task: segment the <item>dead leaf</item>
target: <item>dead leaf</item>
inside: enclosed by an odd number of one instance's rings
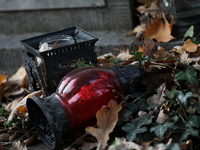
[[[173,23],[173,18],[170,25],[166,18],[163,12],[163,20],[159,18],[154,19],[149,29],[147,26],[146,29],[145,35],[146,37],[151,39],[155,39],[159,42],[168,42],[174,39],[176,39],[171,35]]]
[[[191,114],[194,114],[196,112],[196,108],[194,108],[191,106],[189,106],[189,107],[186,111]]]
[[[158,124],[164,124],[169,118],[164,112],[164,110],[161,110],[159,113],[157,118],[156,121]]]
[[[35,133],[34,135],[33,135],[25,140],[24,141],[22,144],[27,146],[32,145],[36,142],[37,136]]]
[[[138,33],[144,33],[145,31],[145,27],[142,23],[141,25],[137,25],[132,31],[132,32],[126,34],[125,36],[129,36],[134,35]]]
[[[109,135],[113,130],[118,120],[118,112],[121,110],[122,106],[117,104],[117,102],[112,100],[112,101],[109,102],[108,105],[103,108],[96,113],[97,123],[98,128],[90,127],[90,126],[85,129],[86,132],[92,135],[97,138],[97,140],[99,143],[97,149],[99,150],[103,150],[107,146],[107,142],[109,139]]]
[[[7,133],[4,133],[0,134],[0,142],[5,142],[9,141],[9,136],[11,135]]]
[[[180,61],[183,65],[187,65],[188,66],[192,61],[192,59],[190,58],[188,58],[188,53],[187,55],[186,51],[183,51],[182,55],[181,53]]]
[[[7,77],[8,76],[3,73],[4,74],[0,75],[0,84],[7,78]]]
[[[191,39],[188,39],[184,44],[182,48],[184,50],[188,52],[195,52],[197,49],[197,45],[194,43],[192,43]]]
[[[26,145],[24,145],[19,141],[17,142],[13,142],[12,145],[14,149],[15,150],[27,150],[27,149]]]
[[[192,149],[193,144],[192,140],[188,140],[186,143],[184,142],[180,145],[179,146],[180,150],[192,150],[193,148]]]
[[[155,94],[147,99],[147,103],[150,105],[157,105],[157,107],[160,107],[165,100],[164,95],[165,97],[165,93],[164,92],[166,88],[166,84],[164,82],[157,90],[157,94]]]
[[[197,46],[197,50],[194,52],[190,52],[190,56],[193,57],[199,57],[200,55],[200,46],[198,44]]]
[[[155,42],[152,40],[146,37],[144,38],[143,52],[142,56],[145,57],[147,54],[151,59],[153,55],[153,53],[152,49],[153,49],[155,45]]]
[[[120,149],[126,150],[124,149],[128,150],[126,149],[130,150],[129,149],[137,150],[141,150],[141,146],[140,146],[137,144],[133,142],[127,142],[125,138],[123,136],[122,139],[121,137],[118,145],[110,145],[108,149],[109,150],[122,150]],[[115,137],[115,140],[119,139]]]
[[[196,62],[193,66],[196,70],[200,71],[200,65]]]
[[[40,91],[36,91],[28,95],[21,100],[14,109],[9,116],[7,120],[8,121],[12,120],[12,119],[15,115],[16,114],[18,113],[18,107],[26,106],[26,102],[29,97],[34,96],[38,97],[42,92],[41,89]]]
[[[25,106],[20,106],[22,107],[18,107],[17,110],[18,110],[22,113],[25,114],[29,111],[27,111],[27,107]]]
[[[83,143],[83,145],[79,148],[82,150],[89,150],[95,148],[93,147],[97,147],[98,142],[94,143],[88,142],[87,142]]]

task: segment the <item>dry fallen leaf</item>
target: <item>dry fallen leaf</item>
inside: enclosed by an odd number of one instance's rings
[[[94,143],[90,142],[87,142],[83,143],[83,145],[79,148],[82,150],[89,150],[95,148],[93,147],[97,147],[98,142]]]
[[[188,53],[187,55],[186,51],[183,51],[182,55],[181,53],[180,61],[183,65],[187,65],[188,66],[192,61],[192,59],[190,58],[188,58]]]
[[[153,20],[152,24],[151,24],[150,28],[146,27],[145,37],[146,35],[146,37],[151,39],[155,39],[159,42],[168,42],[174,39],[176,39],[171,35],[173,23],[173,18],[170,25],[166,18],[163,12],[163,20],[159,18]]]
[[[15,150],[27,150],[27,149],[26,145],[24,145],[19,141],[17,142],[13,142],[12,145],[14,149]]]
[[[157,94],[155,94],[147,99],[147,103],[150,105],[157,105],[157,107],[160,107],[165,100],[164,95],[165,97],[165,93],[164,92],[166,88],[166,84],[164,82],[157,90]]]
[[[99,150],[103,150],[107,146],[107,142],[109,139],[109,135],[113,130],[118,120],[118,113],[122,108],[122,106],[117,104],[117,102],[112,100],[112,101],[109,102],[108,105],[103,108],[96,113],[97,123],[98,128],[90,127],[90,126],[85,129],[86,132],[92,135],[97,138],[98,143],[99,141],[97,149]]]
[[[8,121],[13,120],[11,119],[15,116],[14,115],[18,113],[18,107],[26,106],[26,102],[29,97],[34,96],[38,97],[42,92],[41,89],[40,91],[36,91],[28,95],[21,100],[14,109],[9,116],[7,120]]]
[[[188,140],[186,143],[184,142],[180,145],[179,146],[180,150],[192,150],[193,148],[192,149],[193,145],[193,144],[192,140]]]
[[[163,110],[162,109],[159,113],[157,118],[156,121],[158,124],[163,124],[167,121],[169,117],[165,114]]]
[[[200,71],[200,65],[196,62],[193,66],[196,70]]]
[[[145,57],[147,55],[151,58],[153,56],[153,52],[152,49],[154,48],[155,44],[156,43],[152,40],[146,37],[144,39],[143,52],[142,56]]]
[[[188,52],[195,52],[197,49],[197,45],[194,43],[192,43],[191,39],[188,39],[184,44],[182,48],[184,50]]]
[[[0,75],[0,84],[7,78],[7,77],[8,76],[3,73],[4,74]]]

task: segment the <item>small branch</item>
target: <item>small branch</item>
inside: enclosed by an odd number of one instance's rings
[[[180,107],[183,112],[186,119],[189,120],[189,119],[183,107],[182,106],[180,99],[179,99],[177,95],[177,98],[179,102]]]

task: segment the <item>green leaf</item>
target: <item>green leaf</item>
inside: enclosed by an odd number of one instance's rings
[[[193,96],[193,93],[191,92],[187,92],[185,96],[184,95],[182,91],[180,91],[178,97],[180,101],[184,108],[188,108],[188,101],[187,100],[188,98]]]
[[[175,124],[179,119],[181,117],[175,116],[173,118],[172,116],[172,120],[174,121]]]
[[[118,58],[116,59],[111,59],[110,61],[115,65],[120,61],[122,60]]]
[[[171,90],[170,93],[169,97],[172,98],[174,97],[174,95],[179,93],[179,91],[177,90]]]
[[[134,113],[137,113],[138,109],[139,110],[138,106],[134,103],[133,102],[129,102],[128,105],[129,110]]]
[[[179,142],[181,142],[187,138],[189,134],[190,135],[195,136],[199,136],[198,133],[199,135],[199,131],[197,130],[191,129],[193,128],[188,128],[182,135]]]
[[[128,121],[129,118],[132,113],[132,111],[125,109],[124,113],[123,114],[122,121]]]
[[[196,108],[196,111],[199,115],[200,113],[200,103],[197,102],[191,106],[194,108]]]
[[[146,118],[143,118],[139,120],[137,124],[137,128],[139,128],[144,125],[148,125],[152,123],[152,119],[156,117],[152,116],[150,119]]]
[[[177,143],[172,143],[174,144],[166,145],[166,147],[167,149],[165,150],[180,150],[179,144]]]
[[[143,52],[136,52],[135,55],[135,57],[141,60],[142,58],[142,56]]]
[[[63,67],[62,63],[59,63],[58,66],[59,68],[63,68]]]
[[[141,98],[137,100],[135,104],[136,104],[139,109],[142,107],[145,108],[147,105],[147,100],[145,98],[141,97]],[[132,94],[137,98],[138,98],[144,94],[141,92],[133,92]]]
[[[79,68],[80,68],[84,67],[85,63],[84,59],[83,61],[76,61],[76,63],[78,67]]]
[[[132,123],[127,123],[126,125],[122,127],[122,130],[128,133],[126,135],[127,140],[131,142],[136,138],[136,134],[141,133],[143,133],[147,131],[147,128],[145,127],[140,128],[136,128],[136,125]]]
[[[197,85],[197,87],[199,83],[197,77],[197,73],[195,69],[191,66],[187,66],[186,69],[186,73],[185,71],[181,71],[179,72],[175,75],[175,79],[178,81],[179,80],[183,80],[183,79],[187,81],[189,83],[193,83]]]
[[[2,108],[1,106],[0,112],[0,116],[2,116],[4,112],[5,106],[3,106]]]
[[[197,127],[197,129],[200,125],[200,118],[195,115],[190,115],[189,117],[189,121],[185,123],[185,127]]]
[[[158,105],[154,104],[153,105],[149,105],[144,108],[147,110],[152,110],[153,109]]]
[[[172,128],[176,127],[175,126],[173,122],[166,122],[165,124],[161,125],[160,124],[152,127],[150,130],[150,132],[154,132],[161,141],[163,138],[163,136],[167,130],[167,129]]]
[[[192,37],[193,37],[194,33],[194,26],[193,25],[191,26],[190,27],[186,32],[184,36],[185,37],[189,37],[187,36]]]
[[[91,67],[96,66],[92,63],[88,65]]]
[[[197,46],[199,43],[195,37],[194,37],[192,38],[191,39],[192,43],[196,44]]]

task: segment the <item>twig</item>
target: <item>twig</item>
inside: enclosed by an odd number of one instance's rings
[[[180,99],[177,97],[177,99],[179,102],[180,107],[183,112],[186,119],[189,120],[189,119],[183,107],[182,106]]]
[[[77,139],[71,144],[67,147],[71,147],[75,144],[86,136],[88,135],[87,131],[86,133]],[[93,127],[96,128],[98,126],[96,125]]]
[[[147,91],[139,97],[134,100],[133,103],[134,103],[144,96],[148,93],[150,92]]]
[[[18,141],[19,141],[28,133],[34,129],[34,127],[31,128],[31,129],[27,131],[24,135],[19,138]]]

